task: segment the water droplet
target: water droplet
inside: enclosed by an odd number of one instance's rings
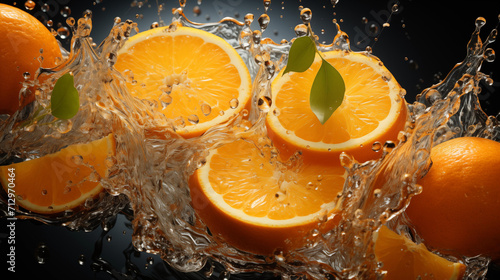
[[[266,14],[262,14],[258,19],[258,21],[261,31],[264,32],[264,31],[267,27],[270,21],[270,17]]]
[[[62,8],[60,12],[60,14],[64,17],[68,17],[71,13],[71,9],[67,6],[66,6]]]
[[[42,189],[41,194],[43,195],[47,195],[47,193],[48,193],[46,189]]]
[[[318,182],[322,181],[324,177],[322,176],[324,175],[319,174],[321,175],[317,175],[317,180]]]
[[[150,29],[158,28],[159,27],[159,23],[158,22],[154,22],[150,25]]]
[[[294,29],[295,32],[298,37],[306,36],[308,32],[308,29],[306,25],[304,24],[301,24],[297,25]]]
[[[28,80],[31,76],[32,75],[28,72],[24,72],[23,74],[23,78],[26,80]]]
[[[366,17],[362,17],[361,21],[362,21],[363,24],[367,24],[368,23],[368,19]]]
[[[194,6],[193,8],[193,12],[195,16],[199,16],[201,13],[202,12],[200,7],[198,6]]]
[[[201,110],[203,114],[203,115],[207,116],[210,115],[212,109],[211,106],[205,103],[201,104]]]
[[[67,133],[71,130],[73,125],[73,121],[69,119],[67,120],[59,120],[55,123],[55,127],[58,132],[63,134]]]
[[[398,4],[395,4],[392,6],[392,10],[391,8],[392,13],[397,13],[399,11],[399,7]]]
[[[374,190],[373,193],[376,198],[380,197],[382,192],[380,188],[379,190],[378,188]]]
[[[384,24],[383,22],[383,27],[388,28],[386,27],[390,27],[390,23],[386,22]]]
[[[387,153],[391,152],[396,146],[396,144],[392,141],[386,141],[383,146],[383,151]]]
[[[254,44],[259,45],[262,37],[261,31],[259,30],[254,30],[252,33],[252,37]]]
[[[188,121],[192,124],[198,124],[199,122],[199,117],[197,115],[193,114],[191,115],[190,115],[187,117]]]
[[[146,260],[147,264],[152,265],[154,264],[154,260],[153,257],[148,257]]]
[[[334,8],[337,4],[338,4],[339,0],[331,0],[331,3]]]
[[[382,144],[379,142],[377,141],[373,143],[372,146],[372,150],[376,152],[380,151],[382,148]]]
[[[378,26],[374,23],[370,25],[369,30],[373,35],[377,34],[378,32]]]
[[[309,8],[305,8],[300,11],[300,17],[303,22],[303,23],[307,25],[311,20],[312,16],[312,12]]]
[[[37,247],[35,253],[36,258],[38,263],[41,264],[46,264],[49,258],[49,252],[48,248],[45,243],[40,243]]]
[[[249,13],[245,15],[244,19],[245,25],[250,26],[254,19],[254,15],[250,13]]]
[[[28,1],[27,1],[24,3],[25,9],[29,10],[33,10],[35,8],[36,4],[34,1],[30,0]]]
[[[164,109],[173,102],[173,101],[172,97],[168,94],[164,92],[159,96],[159,102],[160,100],[163,109]]]
[[[75,24],[75,19],[73,17],[69,17],[66,19],[66,23],[71,27],[73,27]]]
[[[108,241],[106,242],[111,242],[112,240],[112,236],[108,235],[106,239]]]
[[[46,23],[47,27],[52,27],[53,25],[53,20],[48,20]],[[56,34],[57,36],[57,33]]]
[[[41,7],[42,12],[48,12],[50,9],[50,5],[49,5],[46,3],[44,3]]]
[[[122,21],[120,17],[115,17],[114,19],[114,23],[115,25],[121,23],[121,21]]]
[[[184,8],[186,4],[186,0],[179,0],[179,5],[183,8]]]
[[[486,23],[486,21],[484,17],[478,17],[475,22],[476,27],[479,28],[483,27]]]
[[[78,258],[78,264],[80,265],[84,265],[85,261],[86,263],[86,258],[82,253]]]
[[[230,100],[229,103],[231,109],[236,109],[239,105],[239,100],[236,98],[234,98]]]
[[[69,37],[70,36],[70,32],[68,28],[66,27],[59,27],[57,30],[57,34],[61,39],[65,39]]]

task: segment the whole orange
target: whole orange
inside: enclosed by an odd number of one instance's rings
[[[0,114],[13,114],[21,107],[34,100],[34,91],[31,89],[29,94],[23,98],[19,99],[19,95],[24,79],[24,73],[29,73],[32,80],[37,70],[40,67],[50,68],[56,65],[56,58],[62,56],[57,40],[45,26],[34,17],[27,13],[17,8],[4,4],[0,4],[0,82],[2,85],[0,88]],[[39,57],[43,55],[43,60],[41,63]]]
[[[426,176],[418,182],[423,188],[422,193],[412,198],[406,212],[417,232],[423,239],[427,246],[446,254],[454,255],[458,257],[482,255],[490,257],[496,260],[500,260],[500,143],[486,139],[474,137],[462,137],[450,140],[433,147],[431,151],[432,166]]]

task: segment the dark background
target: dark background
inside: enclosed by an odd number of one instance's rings
[[[482,39],[486,38],[491,29],[498,25],[500,3],[496,1],[461,1],[399,0],[399,11],[391,16],[390,27],[382,29],[382,25],[386,20],[392,5],[397,1],[342,0],[333,8],[330,0],[273,0],[268,12],[272,20],[263,35],[278,42],[282,39],[290,40],[294,36],[293,27],[301,22],[298,9],[300,5],[311,8],[313,12],[311,24],[321,41],[331,42],[336,31],[332,19],[336,19],[342,29],[350,35],[352,50],[361,50],[370,45],[375,55],[379,57],[407,91],[407,101],[413,102],[419,92],[444,78],[451,68],[465,57],[467,43],[475,27],[475,19],[480,16],[485,17],[487,22],[482,31]],[[7,228],[5,219],[0,219],[0,278],[5,279],[19,279],[27,275],[35,275],[40,279],[125,279],[118,274],[129,271],[130,279],[175,279],[183,278],[202,279],[199,274],[180,274],[169,268],[157,256],[136,252],[131,246],[131,226],[125,215],[120,214],[114,227],[107,233],[100,227],[90,232],[71,231],[63,227],[45,225],[32,221],[16,221],[16,274],[6,272],[5,260]],[[157,1],[109,0],[80,1],[72,0],[35,0],[36,7],[29,12],[42,21],[52,20],[54,30],[66,26],[65,19],[60,13],[66,5],[72,10],[70,15],[77,19],[85,9],[93,10],[93,29],[91,35],[98,45],[111,30],[114,17],[119,16],[122,20],[131,19],[138,22],[141,31],[148,29],[152,22],[159,21],[157,6]],[[195,0],[188,0],[185,14],[192,20],[203,23],[217,21],[226,16],[234,17],[242,22],[245,13],[253,13],[256,19],[265,11],[262,0],[202,0],[199,15],[192,11],[197,4]],[[496,62],[483,64],[482,72],[490,75],[495,81],[493,86],[484,85],[480,99],[484,110],[491,115],[499,113],[500,63]],[[159,16],[168,24],[171,20],[171,8],[179,6],[177,1],[159,1],[165,7]],[[500,279],[497,267],[491,267],[488,279]],[[45,13],[40,10],[43,3],[48,3],[51,9]],[[16,6],[24,9],[24,1],[16,1]],[[58,37],[67,47],[70,40]],[[499,50],[499,42],[495,42],[490,47]],[[252,28],[257,29],[258,25],[255,19]],[[14,1],[0,0],[12,5]]]

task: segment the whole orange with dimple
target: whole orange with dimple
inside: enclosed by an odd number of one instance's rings
[[[432,166],[426,176],[418,182],[423,188],[422,193],[412,198],[411,202],[406,212],[417,232],[423,239],[427,246],[438,251],[460,257],[481,255],[491,257],[495,260],[500,260],[500,143],[491,140],[475,137],[462,137],[450,140],[433,147],[431,151]]]
[[[58,42],[48,29],[34,17],[27,13],[15,7],[4,4],[0,4],[0,82],[2,85],[0,88],[0,114],[13,114],[21,107],[34,100],[34,90],[30,89],[31,92],[20,100],[19,95],[24,79],[24,73],[29,73],[32,80],[37,70],[41,67],[48,68],[54,67],[58,58],[62,57]],[[42,55],[43,60],[39,59]]]

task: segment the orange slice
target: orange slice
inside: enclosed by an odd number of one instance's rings
[[[247,67],[234,48],[221,38],[205,31],[187,27],[177,27],[174,32],[169,27],[153,29],[140,33],[130,38],[120,50],[115,67],[132,81],[126,84],[132,95],[142,99],[146,99],[157,103],[157,110],[174,121],[176,132],[185,137],[199,136],[212,126],[225,122],[244,109],[249,109],[251,97],[251,79]]]
[[[406,237],[398,234],[392,231],[383,225],[374,235],[375,245],[375,254],[378,261],[383,263],[382,270],[388,271],[384,280],[418,279],[427,280],[462,279],[465,273],[465,265],[461,263],[455,263],[445,259],[427,250],[424,244],[416,244]]]
[[[336,196],[342,189],[344,181],[344,169],[340,168],[334,169],[327,167],[309,164],[295,168],[280,168],[278,163],[272,163],[251,141],[239,140],[214,149],[207,158],[205,165],[196,171],[190,178],[190,188],[193,207],[212,233],[235,247],[245,251],[268,256],[279,250],[287,251],[304,245],[304,237],[322,221],[329,221],[322,223],[323,227],[331,228],[336,216]]]
[[[284,75],[282,71],[272,83],[272,105],[266,121],[269,135],[285,159],[298,150],[303,151],[305,160],[310,159],[318,162],[329,163],[333,161],[338,162],[338,155],[343,151],[347,152],[355,157],[359,161],[364,161],[375,158],[379,155],[372,150],[372,146],[376,141],[382,145],[389,140],[396,141],[399,131],[404,129],[407,114],[406,104],[402,95],[403,90],[392,75],[377,58],[362,53],[338,51],[330,51],[322,54],[324,58],[334,66],[340,73],[344,80],[346,88],[344,100],[341,106],[337,109],[326,123],[322,125],[311,110],[309,103],[310,90],[315,76],[321,65],[321,60],[318,56],[310,68],[302,73],[290,72]]]
[[[93,197],[101,192],[103,188],[99,182],[100,178],[108,176],[108,157],[115,155],[115,143],[112,133],[106,137],[84,144],[77,144],[71,145],[55,153],[31,160],[6,166],[0,166],[0,181],[6,193],[14,193],[16,204],[26,209],[37,213],[50,214],[60,212],[77,207],[87,199]]]

